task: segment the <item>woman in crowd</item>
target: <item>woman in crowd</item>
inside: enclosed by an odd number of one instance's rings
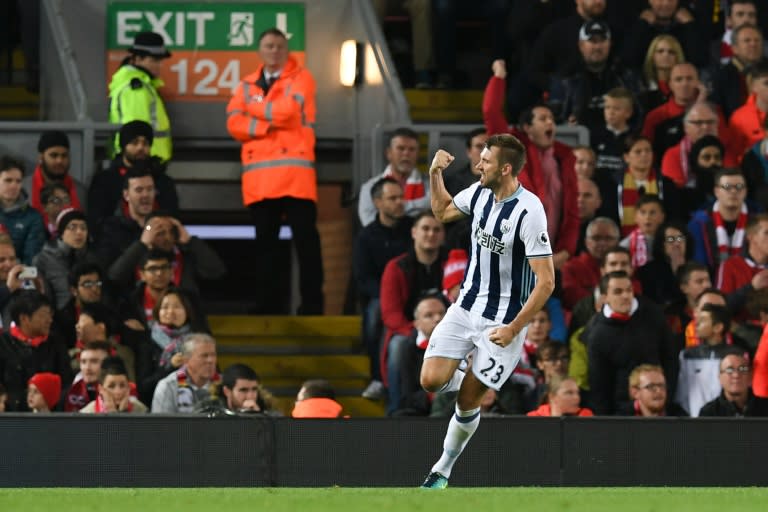
[[[664,305],[679,300],[683,297],[678,284],[677,272],[680,267],[693,258],[693,246],[690,242],[690,236],[684,224],[677,221],[670,221],[659,227],[658,233],[654,240],[652,249],[653,259],[645,265],[638,269],[637,275],[642,285],[643,295],[659,304]]]
[[[686,61],[681,45],[675,37],[667,34],[656,36],[651,42],[647,51],[643,67],[643,83],[645,90],[639,94],[638,99],[644,115],[664,103],[669,99],[671,92],[668,84],[672,66]]]
[[[557,376],[552,379],[548,387],[547,402],[534,411],[529,412],[527,416],[538,417],[581,416],[593,416],[593,412],[589,409],[580,407],[580,395],[579,388],[575,380],[570,377],[561,377]]]

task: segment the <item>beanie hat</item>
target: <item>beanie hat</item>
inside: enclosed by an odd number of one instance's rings
[[[127,50],[131,53],[136,55],[157,57],[162,59],[170,57],[171,53],[166,48],[163,36],[159,33],[148,31],[140,32],[135,35],[133,45]]]
[[[466,251],[461,249],[452,249],[449,253],[443,269],[443,278],[442,287],[445,293],[455,286],[461,283],[468,263],[468,257]]]
[[[121,150],[124,150],[125,146],[140,136],[145,137],[150,145],[152,144],[154,135],[152,126],[147,122],[139,120],[135,120],[122,125],[119,132],[119,142]]]
[[[54,373],[44,372],[35,374],[29,379],[28,384],[34,384],[43,396],[46,403],[52,411],[59,401],[61,392],[61,377]]]
[[[41,154],[50,148],[59,146],[69,148],[70,146],[68,137],[63,131],[47,131],[42,133],[38,142],[38,150]]]
[[[57,232],[60,236],[64,232],[67,226],[71,221],[76,220],[81,220],[86,221],[86,215],[81,211],[70,207],[62,210],[59,214],[56,219],[56,226]]]

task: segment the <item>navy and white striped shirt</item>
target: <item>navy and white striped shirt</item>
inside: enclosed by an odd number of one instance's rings
[[[547,228],[546,216],[541,202],[538,197],[520,185],[515,193],[501,201],[497,202],[492,191],[481,186],[478,182],[459,193],[453,199],[454,205],[462,212],[472,217],[472,248],[457,304],[468,311],[478,314],[485,318],[506,324],[512,321],[525,303],[535,284],[535,276],[527,259],[547,257],[552,255]]]

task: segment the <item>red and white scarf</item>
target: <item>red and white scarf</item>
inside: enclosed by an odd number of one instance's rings
[[[43,343],[47,341],[48,337],[47,335],[43,335],[39,336],[31,337],[27,335],[12,321],[10,328],[10,335],[14,338],[21,341],[30,346],[34,348],[38,347]]]
[[[647,240],[645,236],[638,227],[631,232],[629,236],[629,247],[631,258],[631,263],[633,268],[638,268],[643,266],[649,261]]]
[[[689,162],[689,154],[692,147],[692,144],[688,136],[684,136],[680,143],[680,161],[681,169],[685,184],[685,187],[689,188],[693,188],[692,178],[696,178],[691,176],[690,177]]]
[[[718,245],[719,263],[723,262],[731,256],[737,255],[741,252],[745,237],[745,229],[748,217],[748,212],[746,204],[742,204],[740,212],[736,222],[736,227],[733,235],[729,237],[724,221],[719,211],[719,201],[716,201],[713,206],[712,217]]]
[[[425,188],[421,173],[418,169],[414,169],[408,176],[404,182],[399,175],[392,169],[391,165],[388,165],[384,172],[383,177],[390,177],[399,181],[403,187],[403,200],[411,200],[423,198],[426,194]]]

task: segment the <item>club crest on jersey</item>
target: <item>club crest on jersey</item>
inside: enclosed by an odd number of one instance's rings
[[[512,229],[512,221],[508,219],[505,219],[501,221],[500,229],[503,234],[505,234],[509,233]]]
[[[475,229],[474,237],[479,245],[499,255],[504,255],[504,244],[501,240],[486,232],[479,226]]]
[[[549,239],[548,235],[546,231],[541,231],[537,236],[537,241],[539,245],[541,245],[545,246],[549,245]]]

